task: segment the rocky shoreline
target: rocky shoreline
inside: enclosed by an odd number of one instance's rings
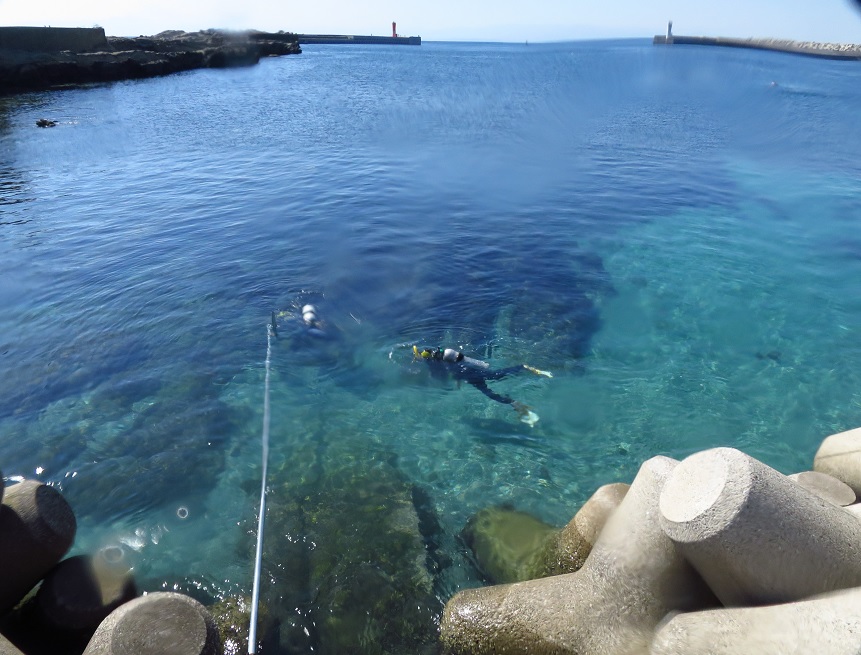
[[[242,32],[230,32],[218,30],[205,30],[200,32],[165,31],[153,36],[127,37],[106,37],[107,45],[97,51],[75,52],[70,50],[58,51],[32,51],[20,49],[0,49],[0,95],[81,85],[161,76],[201,68],[220,68],[255,65],[262,57],[301,53],[297,35],[285,32],[271,33],[254,31]]]

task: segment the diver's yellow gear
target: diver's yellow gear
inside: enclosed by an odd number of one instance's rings
[[[413,348],[414,357],[417,358],[422,357],[420,358],[427,359],[433,357],[433,351],[429,350],[430,349],[425,348],[420,351],[415,344]]]
[[[428,359],[434,357],[434,351],[427,348],[423,348],[420,352],[416,345],[414,345],[413,348],[414,357],[420,357],[424,359]]]

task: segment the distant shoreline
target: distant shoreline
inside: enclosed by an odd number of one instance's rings
[[[656,35],[653,40],[654,45],[696,45],[717,46],[766,50],[806,56],[838,60],[861,60],[861,45],[794,41],[785,39],[759,38],[705,37],[667,35]]]
[[[201,68],[223,68],[254,65],[263,57],[302,53],[296,34],[284,32],[268,33],[255,31],[235,32],[208,30],[198,32],[168,31],[155,35],[132,38],[120,37],[106,37],[102,28],[57,28],[12,27],[0,29],[0,95],[99,83],[156,77]]]

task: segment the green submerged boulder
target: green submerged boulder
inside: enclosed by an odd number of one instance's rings
[[[542,558],[548,546],[560,530],[527,513],[507,505],[483,509],[470,518],[461,535],[473,554],[478,568],[492,584],[501,584],[532,579],[543,569]]]
[[[591,496],[567,525],[560,529],[546,523],[528,513],[516,509],[509,505],[487,508],[480,511],[470,518],[461,535],[471,550],[477,566],[491,584],[504,584],[575,572],[582,567],[609,516],[617,507],[627,492],[629,484],[617,483],[602,486]]]
[[[342,440],[333,445],[308,444],[295,450],[291,463],[272,473],[264,540],[264,580],[269,582],[262,592],[280,624],[279,653],[384,653],[417,655],[437,652],[438,624],[444,603],[436,596],[428,561],[429,557],[413,497],[413,488],[396,467],[391,455],[366,451],[361,445]]]

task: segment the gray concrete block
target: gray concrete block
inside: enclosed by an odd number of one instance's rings
[[[815,456],[813,470],[828,474],[842,481],[851,487],[856,494],[861,494],[861,427],[829,436],[822,443]]]
[[[698,609],[714,605],[716,601],[698,575],[682,557],[660,528],[657,518],[660,490],[677,462],[665,457],[655,457],[644,463],[626,496],[608,521],[582,569],[578,572],[519,583],[461,591],[447,603],[441,627],[441,637],[446,652],[460,654],[522,653],[545,654],[613,655],[647,650],[656,625],[669,611]]]
[[[850,486],[828,474],[816,471],[806,471],[787,476],[793,481],[832,504],[839,506],[848,506],[856,502],[857,498],[855,493]]]
[[[861,650],[861,589],[853,589],[791,603],[752,608],[717,609],[676,615],[659,629],[649,651],[650,655],[778,655],[814,653],[818,655],[857,655]]]
[[[72,545],[76,530],[76,521],[71,508],[59,492],[51,487],[35,481],[24,481],[7,488],[0,509],[0,579],[3,583],[0,587],[0,613],[9,610],[25,596],[51,569],[65,554]]]
[[[179,655],[217,655],[220,651],[218,634],[212,617],[203,605],[187,596],[171,592],[156,592],[134,599],[115,610],[101,623],[84,651],[84,655]]]
[[[547,547],[541,559],[541,566],[535,577],[577,572],[583,566],[607,521],[622,501],[630,486],[623,483],[615,483],[602,486],[591,496],[567,525],[547,543]]]
[[[725,606],[740,606],[787,602],[830,591],[861,585],[861,523],[848,512],[826,501],[795,483],[779,472],[735,449],[717,448],[692,455],[679,464],[668,479],[660,498],[660,520],[663,530],[677,545],[686,558],[700,573]]]
[[[40,615],[45,624],[67,631],[85,631],[90,635],[111,612],[124,603],[133,599],[137,592],[129,566],[120,558],[105,557],[105,551],[99,551],[94,556],[82,555],[63,560],[46,577],[39,589],[36,599]]]
[[[17,648],[14,644],[1,634],[0,635],[0,655],[23,655],[22,651]]]

